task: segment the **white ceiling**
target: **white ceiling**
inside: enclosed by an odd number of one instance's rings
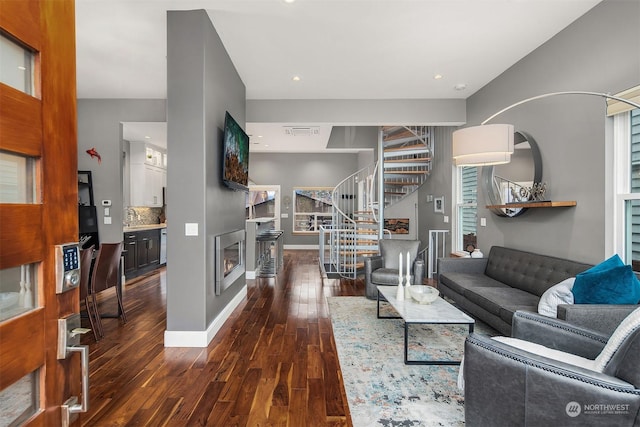
[[[79,98],[166,98],[166,10],[206,9],[246,87],[247,99],[357,99],[466,98],[597,4],[600,0],[300,0],[288,4],[282,0],[76,0],[77,42],[77,89]],[[247,130],[254,135],[281,130],[248,123]],[[466,89],[456,90],[455,85],[464,85]],[[293,81],[292,76],[299,76],[301,81]]]

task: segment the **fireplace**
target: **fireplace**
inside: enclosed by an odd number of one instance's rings
[[[215,276],[215,294],[219,295],[234,283],[241,275],[245,273],[245,230],[238,230],[231,232],[216,236],[215,241],[215,265],[216,269]]]

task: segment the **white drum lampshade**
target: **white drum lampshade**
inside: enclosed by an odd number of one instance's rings
[[[509,162],[514,149],[514,126],[507,124],[491,124],[464,128],[453,132],[453,157],[455,166],[480,166],[501,164]]]

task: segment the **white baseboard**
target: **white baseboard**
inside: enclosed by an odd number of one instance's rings
[[[258,276],[257,275],[256,271],[245,271],[245,275],[246,279],[254,279]]]
[[[319,250],[319,245],[288,245],[284,244],[283,249],[292,250]]]
[[[198,347],[203,348],[208,346],[208,345],[234,310],[247,296],[247,287],[246,284],[222,311],[211,323],[205,331],[173,331],[165,330],[164,337],[164,347]]]

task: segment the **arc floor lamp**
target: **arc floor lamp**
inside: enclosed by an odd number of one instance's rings
[[[480,125],[468,127],[454,131],[452,136],[453,144],[453,161],[456,166],[481,166],[508,163],[513,152],[514,138],[514,126],[509,124],[486,124],[493,119],[504,112],[521,105],[539,99],[561,95],[585,95],[596,96],[625,103],[636,108],[640,108],[640,104],[625,98],[604,93],[584,91],[564,91],[548,93],[531,97],[517,102],[497,112],[486,119]],[[640,99],[640,88],[635,88],[628,92],[633,91],[633,99]]]

